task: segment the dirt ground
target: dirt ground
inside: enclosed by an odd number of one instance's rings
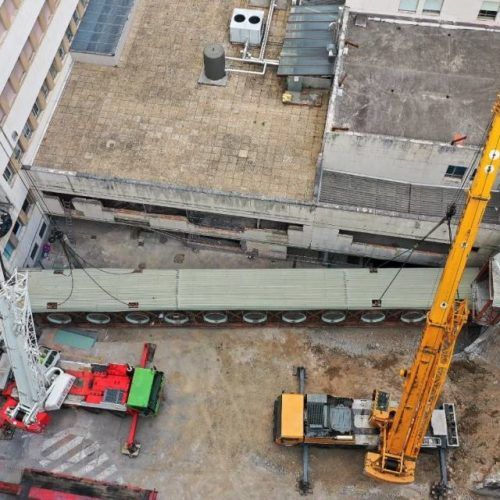
[[[68,358],[137,363],[143,341],[157,343],[156,366],[167,373],[165,397],[160,415],[140,422],[139,437],[143,447],[139,457],[133,461],[119,454],[119,447],[128,430],[128,420],[104,414],[98,415],[70,409],[57,412],[49,429],[41,436],[16,434],[13,441],[0,443],[0,464],[6,480],[17,480],[22,467],[34,466],[134,484],[157,489],[161,499],[219,498],[224,499],[299,498],[295,483],[301,472],[301,449],[279,447],[272,442],[272,415],[274,398],[283,390],[296,390],[297,383],[291,372],[294,366],[303,365],[308,369],[307,391],[367,398],[375,386],[398,393],[401,383],[398,370],[409,363],[419,338],[419,328],[256,329],[112,329],[100,331],[99,341],[91,351],[73,350],[64,354]],[[471,498],[469,487],[479,472],[487,472],[498,459],[499,420],[498,415],[498,369],[487,363],[460,362],[453,365],[446,391],[446,399],[457,403],[462,447],[450,455],[450,473],[454,488],[452,498]],[[311,456],[313,491],[311,498],[375,498],[380,499],[427,498],[430,484],[440,477],[437,456],[423,455],[419,458],[416,483],[404,488],[375,482],[362,475],[363,451],[313,449]],[[50,331],[44,333],[43,342],[50,343],[53,336]],[[82,458],[91,445],[96,452]]]

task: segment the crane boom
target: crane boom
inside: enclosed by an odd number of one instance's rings
[[[43,409],[44,402],[47,396],[47,387],[40,359],[40,353],[35,332],[27,285],[27,273],[23,274],[15,272],[9,280],[1,285],[0,298],[0,327],[5,345],[6,352],[15,377],[19,400],[19,404],[13,412],[22,411],[26,413],[25,422],[32,422],[38,412]]]
[[[467,199],[422,335],[418,350],[411,368],[403,373],[405,380],[402,396],[398,408],[390,407],[388,394],[375,391],[372,410],[371,421],[381,429],[379,451],[367,453],[365,461],[365,473],[372,477],[394,483],[409,483],[414,480],[415,462],[421,448],[424,436],[429,426],[432,414],[443,388],[452,358],[456,339],[468,316],[466,300],[455,300],[465,267],[477,235],[500,165],[500,95],[493,109],[493,117],[488,136],[477,171],[467,195]]]

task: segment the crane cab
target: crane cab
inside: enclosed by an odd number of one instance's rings
[[[336,397],[325,394],[307,394],[283,393],[275,400],[274,421],[274,439],[277,444],[288,446],[303,444],[310,444],[324,446],[356,446],[369,447],[376,446],[378,439],[378,430],[369,423],[371,400],[356,400],[349,398]]]

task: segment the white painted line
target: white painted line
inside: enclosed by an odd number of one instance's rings
[[[99,450],[99,444],[94,442],[89,445],[76,453],[67,459],[67,461],[63,463],[54,469],[52,470],[55,472],[63,472],[77,464],[89,456],[95,453]]]
[[[107,461],[110,458],[104,453],[91,461],[86,465],[77,471],[76,470],[75,475],[82,475],[87,474]]]
[[[46,450],[52,446],[53,445],[69,436],[74,436],[72,433],[71,435],[69,431],[60,431],[51,438],[44,440],[43,444],[41,448],[42,450]]]
[[[58,448],[53,452],[47,456],[48,459],[53,460],[57,460],[82,443],[85,437],[80,436],[76,436],[64,445]]]
[[[91,455],[96,452],[99,448],[99,444],[95,442],[94,442],[77,453],[68,459],[68,461],[74,464],[78,463],[79,462],[88,456]]]
[[[112,465],[97,475],[95,479],[98,480],[103,480],[107,478],[118,470],[116,466],[114,465]]]

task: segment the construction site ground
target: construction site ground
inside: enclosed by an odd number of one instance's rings
[[[296,390],[297,384],[292,372],[294,366],[303,365],[308,369],[307,388],[309,392],[324,392],[355,397],[369,397],[374,387],[399,392],[401,382],[398,369],[409,364],[418,342],[420,329],[416,328],[345,328],[138,329],[103,329],[99,331],[98,341],[90,351],[59,347],[67,359],[138,363],[143,341],[157,343],[155,365],[168,375],[160,415],[140,421],[138,437],[142,444],[141,455],[134,460],[121,455],[120,448],[128,432],[129,421],[109,414],[94,414],[83,410],[67,409],[54,413],[50,427],[41,435],[16,433],[13,439],[0,444],[0,464],[3,480],[17,481],[23,467],[35,467],[158,489],[160,498],[299,498],[296,482],[301,470],[301,449],[279,447],[272,442],[273,399],[283,390]],[[454,362],[446,388],[446,400],[457,403],[461,448],[452,452],[449,461],[454,498],[471,498],[470,486],[493,468],[498,456],[500,430],[497,405],[500,390],[497,383],[499,372],[493,355],[491,364],[484,360]],[[416,483],[403,487],[373,482],[362,474],[364,453],[360,450],[313,449],[311,457],[313,498],[427,498],[430,484],[439,479],[438,456],[423,455],[419,458]],[[40,342],[52,344],[54,330],[45,330]]]

